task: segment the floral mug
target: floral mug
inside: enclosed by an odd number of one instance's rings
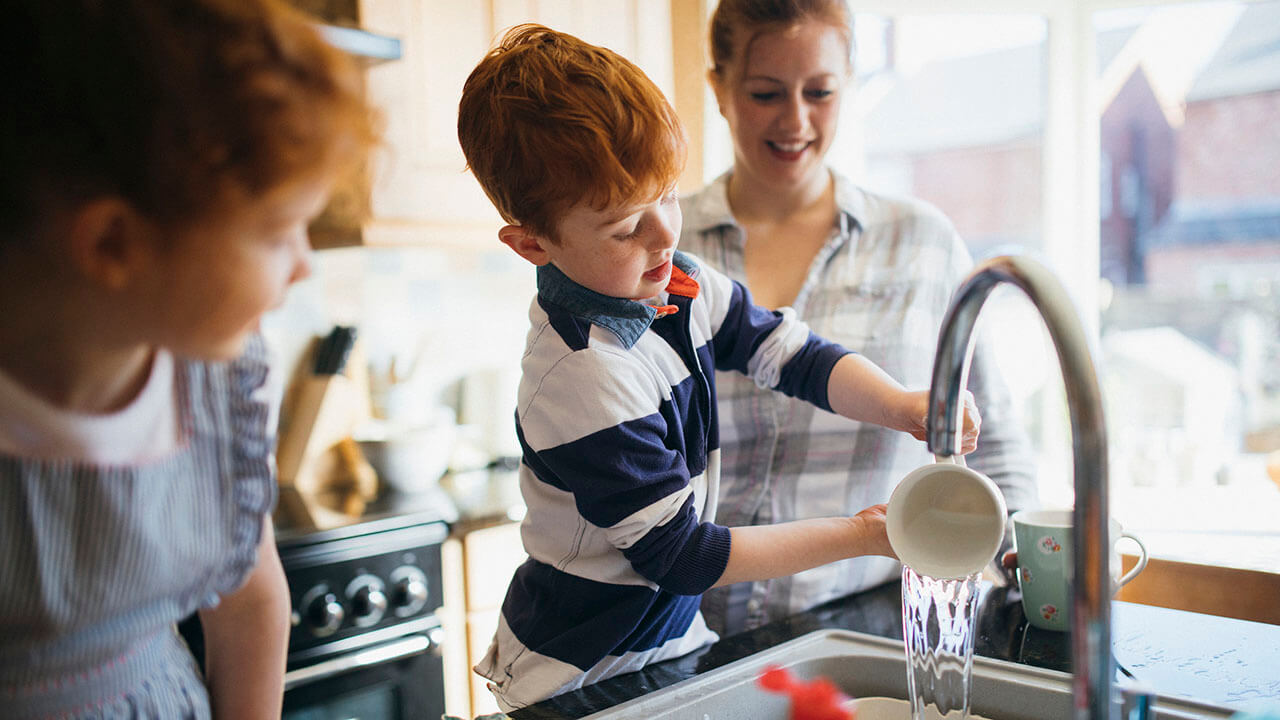
[[[1065,631],[1070,627],[1070,592],[1069,579],[1073,569],[1073,547],[1072,540],[1073,510],[1022,510],[1012,516],[1014,547],[1018,555],[1018,581],[1022,594],[1023,607],[1029,622],[1034,626],[1048,630]],[[1109,524],[1111,543],[1112,594],[1135,577],[1147,566],[1148,551],[1137,537],[1124,531],[1116,520],[1111,519]],[[1126,538],[1136,543],[1140,551],[1137,564],[1125,574],[1119,575],[1121,565],[1116,544],[1120,538]]]

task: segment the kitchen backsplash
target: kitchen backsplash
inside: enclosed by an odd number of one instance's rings
[[[325,335],[336,323],[358,327],[358,341],[368,362],[375,409],[393,379],[401,397],[410,396],[409,407],[446,404],[458,411],[458,419],[483,435],[479,440],[490,454],[510,454],[514,442],[511,415],[527,324],[528,305],[534,293],[534,268],[501,246],[495,237],[493,250],[423,247],[360,247],[326,250],[313,254],[313,276],[293,287],[284,305],[264,318],[263,331],[279,360],[280,369],[291,377],[296,373],[313,337]]]

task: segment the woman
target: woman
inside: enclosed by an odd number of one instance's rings
[[[681,201],[684,218],[680,247],[746,284],[759,304],[774,308],[790,306],[818,333],[864,354],[908,387],[928,387],[940,321],[956,286],[972,267],[972,259],[950,222],[937,210],[917,200],[885,197],[865,190],[828,168],[824,160],[836,130],[841,101],[851,79],[851,14],[841,0],[721,0],[711,20],[712,86],[733,138],[733,167],[703,190]],[[728,525],[773,523],[808,517],[847,514],[887,499],[896,483],[912,469],[932,460],[923,445],[911,438],[824,413],[728,374],[718,375],[723,461],[719,514]],[[723,634],[745,630],[834,598],[897,578],[900,566],[888,558],[859,558],[766,582],[738,585],[706,593],[702,607],[708,623]],[[1004,491],[1010,512],[1036,502],[1030,447],[987,348],[980,340],[968,381],[983,417],[982,436],[968,463],[989,475]]]

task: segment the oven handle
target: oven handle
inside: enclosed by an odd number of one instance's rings
[[[391,662],[423,653],[432,647],[432,639],[425,635],[416,634],[357,652],[321,662],[314,665],[286,672],[284,686],[286,691],[306,683],[313,682],[356,669]]]

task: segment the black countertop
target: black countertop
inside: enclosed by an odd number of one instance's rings
[[[1113,602],[1113,645],[1119,668],[1156,693],[1239,708],[1260,700],[1280,704],[1280,626],[1263,624],[1121,602]],[[902,640],[900,584],[894,583],[844,598],[747,632],[725,638],[694,653],[604,681],[512,713],[513,720],[544,720],[582,717],[692,677],[817,630],[845,629]],[[1070,634],[1041,630],[1027,625],[1016,588],[986,587],[978,613],[975,652],[980,655],[1070,673]]]

